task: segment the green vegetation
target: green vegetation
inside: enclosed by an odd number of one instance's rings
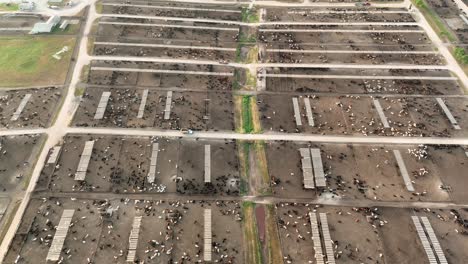
[[[247,141],[245,141],[239,140],[238,142],[237,140],[237,145],[239,156],[241,175],[240,188],[239,186],[241,196],[247,195],[249,190],[249,186],[248,181],[250,172],[249,159],[250,151],[250,147],[251,143]]]
[[[259,50],[257,46],[250,45],[246,45],[242,43],[238,43],[235,54],[235,61],[238,63],[254,63],[258,62],[258,50]],[[246,55],[241,52],[244,47],[244,50],[248,49],[248,51]]]
[[[251,96],[243,96],[242,99],[242,124],[243,132],[246,133],[252,133],[254,130],[252,118],[251,106],[250,101],[251,103]]]
[[[246,180],[242,178],[241,177],[239,188],[239,192],[241,196],[244,196],[248,194],[248,184]]]
[[[74,93],[75,96],[78,97],[82,96],[84,93],[86,89],[83,87],[76,87]]]
[[[249,71],[246,71],[246,86],[248,86],[254,88],[256,87],[257,83],[257,77]]]
[[[0,11],[18,11],[19,9],[19,5],[15,3],[0,3]]]
[[[263,187],[259,188],[259,192],[263,195],[271,195],[270,180],[269,172],[268,171],[266,153],[265,146],[265,142],[263,141],[255,141],[254,146],[255,154],[255,158],[257,165],[258,170],[256,171],[261,175],[256,175],[261,177],[262,179],[262,186]]]
[[[86,66],[85,64],[81,70],[80,77],[80,82],[87,83],[89,75],[90,69],[90,64],[87,64]],[[76,96],[76,92],[75,90],[75,94]]]
[[[258,61],[258,56],[259,50],[258,46],[254,46],[250,48],[247,54],[247,56],[245,62],[248,63],[257,63]]]
[[[65,7],[67,3],[65,1],[57,2],[52,2],[48,1],[47,4],[50,6]]]
[[[242,204],[242,206],[244,210],[250,208],[250,207],[254,207],[255,205],[255,203],[251,201],[244,201]]]
[[[75,37],[53,36],[39,36],[31,37],[0,37],[0,86],[7,87],[47,85],[58,84],[63,84],[66,77],[75,43]],[[61,50],[64,46],[68,46],[69,50],[61,55],[60,61],[51,56]]]
[[[456,39],[452,32],[448,30],[446,26],[439,16],[429,7],[425,1],[426,0],[412,0],[413,2],[418,8],[427,20],[431,26],[437,33],[440,37],[445,38],[450,42],[454,42]]]
[[[263,263],[262,258],[262,254],[260,242],[258,236],[258,232],[256,222],[256,218],[254,212],[255,207],[255,203],[248,201],[242,202],[243,220],[244,236],[244,241],[246,249],[246,263],[253,264],[259,264]]]
[[[282,263],[283,259],[279,236],[277,223],[275,218],[276,214],[274,206],[271,203],[266,206],[266,223],[268,238],[268,254],[270,263]]]
[[[100,14],[104,13],[103,12],[103,6],[101,1],[97,1],[95,4],[95,8],[97,13]]]
[[[54,28],[51,33],[57,35],[74,35],[78,33],[80,28],[80,24],[69,24],[65,29],[65,30],[60,29],[60,27],[58,26],[54,27]]]
[[[468,65],[468,55],[466,53],[465,49],[461,47],[456,47],[453,52],[454,54],[454,56],[459,63],[463,65]]]
[[[242,44],[238,44],[236,48],[235,56],[235,60],[236,62],[241,63],[242,61],[242,49],[243,45]]]
[[[240,79],[241,78],[239,70],[237,69],[238,68],[234,69],[234,76],[232,86],[233,90],[239,90],[241,88]]]
[[[256,10],[247,8],[248,7],[243,7],[241,13],[242,22],[249,23],[255,23],[259,22],[259,16]]]
[[[252,34],[247,35],[241,32],[239,35],[238,42],[241,43],[254,43],[258,40],[256,40],[256,36]]]

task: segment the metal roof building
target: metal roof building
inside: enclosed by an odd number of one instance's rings
[[[48,22],[42,22],[36,23],[30,33],[31,34],[46,33],[50,33],[55,26],[60,22],[60,16],[54,15],[55,16],[51,16],[47,21]]]

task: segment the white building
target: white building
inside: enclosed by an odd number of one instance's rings
[[[19,4],[19,10],[22,11],[33,11],[35,8],[35,3],[31,1],[23,1],[23,2]]]
[[[42,22],[36,23],[30,33],[31,34],[46,33],[50,33],[53,29],[60,21],[61,20],[60,16],[54,15],[55,16],[51,16],[47,21],[48,22]]]

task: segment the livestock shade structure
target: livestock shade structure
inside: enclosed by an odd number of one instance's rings
[[[58,226],[57,227],[55,235],[50,248],[46,259],[52,261],[58,261],[64,244],[64,242],[70,226],[72,218],[74,214],[75,210],[64,210]]]

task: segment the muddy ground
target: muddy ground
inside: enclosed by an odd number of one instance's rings
[[[436,54],[374,54],[370,53],[362,54],[353,54],[349,53],[345,54],[341,53],[307,53],[307,51],[301,52],[291,52],[267,52],[267,55],[263,62],[268,63],[320,63],[324,64],[328,63],[367,64],[383,64],[394,63],[407,64],[430,65],[442,65],[446,63],[441,56]],[[279,49],[282,49],[280,45]]]
[[[221,50],[197,49],[170,47],[147,47],[129,46],[109,45],[95,45],[94,55],[117,56],[144,56],[164,58],[185,59],[198,59],[205,60],[228,61],[234,61],[236,58],[236,49],[232,47],[229,51]]]
[[[210,140],[197,140],[193,139],[181,140],[161,138],[135,137],[84,136],[69,135],[65,138],[59,158],[56,164],[47,164],[41,174],[37,189],[42,190],[48,189],[55,192],[93,192],[138,193],[143,192],[152,193],[163,192],[185,194],[239,195],[240,179],[236,145],[234,141]],[[95,140],[94,146],[85,181],[81,182],[75,181],[74,177],[84,145],[86,140]],[[155,182],[151,184],[147,180],[153,143],[159,143]],[[204,145],[211,145],[211,183],[204,183]]]
[[[44,263],[54,234],[54,226],[57,226],[64,209],[75,209],[75,213],[72,219],[72,225],[65,240],[61,257],[68,263],[81,263],[85,260],[102,263],[111,259],[115,263],[127,263],[128,242],[134,216],[142,216],[142,223],[140,229],[136,256],[136,260],[148,263],[192,263],[203,260],[203,211],[208,208],[212,210],[213,254],[213,261],[220,263],[242,263],[243,253],[241,243],[241,225],[242,213],[239,206],[236,202],[172,202],[145,200],[74,200],[53,198],[49,200],[35,199],[31,201],[4,263],[12,263],[17,260],[21,263],[36,263],[40,260]],[[112,215],[105,213],[112,211]]]
[[[458,183],[464,182],[464,177],[458,173],[467,168],[468,162],[462,147],[434,146],[394,146],[347,144],[312,144],[289,142],[267,142],[267,154],[269,174],[272,179],[272,186],[274,195],[280,197],[313,198],[320,196],[334,196],[343,199],[365,199],[391,201],[448,201],[459,202],[464,201],[468,198]],[[327,187],[324,191],[309,189],[304,189],[299,148],[319,148],[327,181]],[[414,192],[408,191],[392,150],[399,150],[403,158],[407,170],[415,190]],[[278,163],[278,158],[284,162]]]
[[[359,32],[360,28],[351,28],[357,32],[294,32],[285,27],[284,31],[276,32],[266,32],[261,29],[259,31],[258,40],[266,44],[266,48],[276,48],[280,45],[292,49],[304,49],[308,46],[303,46],[302,43],[307,44],[321,44],[325,46],[329,44],[337,44],[353,46],[367,45],[371,44],[384,47],[390,45],[392,46],[392,50],[413,50],[417,51],[420,44],[423,44],[423,51],[425,46],[431,42],[424,32],[413,32],[411,31],[399,33],[377,32],[373,33],[365,32]],[[309,26],[304,29],[313,29],[314,26]],[[421,30],[418,28],[410,28],[414,30]],[[360,50],[365,50],[364,48],[360,48]]]
[[[194,263],[202,260],[203,240],[203,209],[212,209],[213,253],[213,261],[221,263],[243,263],[244,247],[242,243],[243,215],[239,203],[233,201],[213,202],[191,201],[170,201],[115,199],[103,200],[65,199],[52,198],[48,199],[33,199],[29,205],[7,255],[5,263],[33,263],[39,259],[45,259],[57,225],[64,209],[75,209],[72,224],[66,236],[61,256],[68,263],[82,263],[83,258],[93,262],[110,259],[117,263],[124,263],[128,252],[128,241],[134,216],[142,216],[142,222],[139,233],[136,260],[148,263]],[[431,210],[394,208],[368,208],[329,206],[324,207],[312,204],[279,203],[272,212],[279,232],[279,240],[285,263],[315,263],[314,243],[311,238],[310,212],[314,216],[325,212],[333,245],[333,253],[337,263],[414,263],[413,259],[420,259],[422,264],[427,257],[410,216],[424,216],[428,218],[446,256],[450,263],[460,263],[467,257],[464,247],[468,243],[466,221],[468,214],[466,210],[440,209]]]
[[[3,192],[8,192],[13,190],[29,177],[30,170],[34,164],[37,157],[36,156],[42,143],[43,138],[39,135],[26,135],[24,136],[10,136],[0,137],[0,180],[1,178],[0,189]]]
[[[0,90],[0,128],[12,128],[35,127],[48,127],[53,118],[55,112],[59,107],[62,94],[62,88],[49,87],[51,88],[29,89],[5,90]],[[20,103],[26,94],[32,94],[32,95],[22,112],[17,121],[10,121],[13,115],[16,111]]]
[[[429,6],[442,20],[445,25],[453,31],[458,39],[458,43],[465,43],[468,38],[468,26],[465,22],[460,16],[462,13],[459,8],[457,4],[453,1],[447,0],[428,0],[427,2]]]
[[[318,207],[313,205],[277,204],[278,224],[283,255],[287,256],[292,263],[306,263],[314,260],[313,243],[310,236],[309,212],[316,213],[326,213],[331,237],[334,243],[334,252],[337,263],[414,263],[414,259],[418,259],[418,263],[425,263],[427,257],[410,216],[416,215],[428,217],[449,263],[459,263],[466,255],[464,248],[468,242],[467,236],[463,234],[467,228],[463,226],[463,222],[468,217],[466,210],[435,210],[431,211],[423,210],[388,208],[357,208],[335,207]]]
[[[274,92],[285,93],[290,93],[294,92],[303,93],[327,93],[350,94],[403,94],[442,95],[458,95],[462,93],[462,89],[456,81],[450,80],[420,80],[416,79],[412,80],[371,79],[363,79],[329,78],[306,78],[274,77],[267,77],[266,90]]]
[[[133,87],[137,86],[140,87],[171,88],[175,89],[180,88],[190,90],[221,90],[232,90],[233,76],[196,75],[187,75],[172,73],[158,73],[136,72],[109,71],[91,70],[89,77],[89,81],[90,85],[103,85],[116,86]]]
[[[142,87],[169,88],[174,89],[181,88],[189,90],[221,90],[231,90],[234,80],[235,74],[233,69],[224,66],[177,64],[140,63],[121,61],[110,62],[106,61],[94,61],[91,65],[91,69],[89,73],[87,82],[91,85],[121,86],[123,87],[134,88],[135,86]],[[130,71],[121,68],[142,69],[140,72]],[[156,70],[156,72],[143,72],[148,70]],[[112,69],[102,69],[103,67]]]
[[[80,126],[100,126],[123,127],[152,127],[176,130],[184,129],[205,130],[234,130],[234,115],[233,111],[232,95],[228,93],[214,92],[173,92],[170,119],[164,119],[164,114],[167,95],[166,91],[149,90],[145,111],[142,119],[137,117],[143,91],[142,89],[116,89],[88,88],[85,93],[73,121],[73,125]],[[99,120],[93,119],[102,94],[105,91],[112,91],[103,119]]]
[[[266,21],[283,21],[306,22],[318,22],[316,21],[325,22],[415,22],[411,15],[406,9],[401,9],[393,8],[391,9],[393,13],[384,13],[386,9],[366,8],[316,8],[312,9],[304,8],[289,8],[285,13],[285,10],[280,8],[266,8]],[[366,13],[376,11],[375,13]],[[379,11],[384,11],[381,13],[377,12]]]
[[[130,5],[142,5],[140,6],[112,6],[107,3],[119,3],[118,1],[106,2],[103,3],[103,13],[118,14],[141,15],[153,16],[170,17],[213,19],[220,20],[237,21],[241,21],[241,8],[235,8],[227,7],[224,5],[212,5],[200,7],[199,5],[193,5],[181,4],[173,5],[175,4],[168,5],[168,3],[141,1],[132,1]],[[172,5],[177,9],[161,8],[162,7],[168,7]],[[124,4],[125,4],[122,0],[120,3]]]
[[[11,36],[26,35],[33,27],[35,23],[43,21],[40,16],[20,15],[12,16],[4,14],[0,16],[0,31],[2,36]],[[19,29],[24,27],[24,30],[11,30],[15,28]],[[9,29],[7,30],[1,30],[3,29]]]
[[[292,96],[276,95],[261,95],[257,96],[262,126],[265,131],[276,131],[292,133],[296,132],[332,135],[359,135],[414,136],[430,136],[441,137],[466,135],[467,129],[464,123],[468,114],[468,104],[465,99],[455,98],[445,98],[446,105],[451,111],[461,128],[460,130],[455,129],[437,102],[435,98],[411,98],[391,97],[377,98],[381,105],[390,127],[386,128],[380,119],[372,98],[368,97],[351,95],[335,97],[329,96],[309,96],[314,120],[314,126],[310,126],[307,119],[304,96],[297,96],[299,103],[302,125],[297,125],[294,116]]]
[[[159,40],[181,40],[198,42],[211,43],[217,46],[217,43],[230,42],[236,41],[239,33],[238,26],[197,22],[180,22],[166,21],[154,19],[132,18],[120,18],[104,17],[99,20],[99,26],[96,34],[99,36],[116,36],[126,38],[149,38]],[[137,23],[135,24],[119,24],[121,23]],[[204,27],[213,27],[213,29],[207,28]],[[192,28],[194,27],[202,27],[200,28]]]

